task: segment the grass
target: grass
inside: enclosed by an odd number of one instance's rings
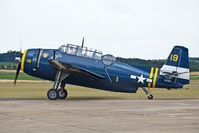
[[[6,65],[4,66],[12,65],[10,66],[17,65],[19,64],[16,62],[17,63],[13,62],[0,62],[0,65]]]
[[[18,80],[41,80],[41,79],[30,76],[29,75],[20,73],[18,77]],[[14,74],[0,73],[0,79],[5,79],[14,80],[15,78],[15,74]]]
[[[68,98],[71,99],[108,99],[113,98],[117,99],[136,98],[147,98],[146,94],[145,94],[140,87],[137,92],[138,93],[119,93],[106,91],[93,89],[89,88],[76,86],[68,85],[67,88],[69,96]],[[51,85],[47,84],[49,85],[43,86],[0,86],[0,98],[47,98],[46,95],[47,91],[51,88]],[[167,89],[152,88],[151,91],[155,98],[190,98],[199,97],[199,85],[188,85],[184,88],[191,88],[189,89],[167,90]]]
[[[16,70],[10,70],[4,69],[0,69],[0,73],[15,74],[16,72]],[[24,72],[19,72],[22,73]]]
[[[0,79],[13,80],[15,79],[16,70],[6,70],[0,69]],[[21,71],[20,72],[20,73],[18,77],[18,80],[41,80],[41,79],[34,77],[30,76],[26,74]]]
[[[199,80],[199,77],[190,77],[191,80]]]
[[[199,76],[199,72],[190,72],[190,76]]]
[[[20,73],[18,83],[17,85],[23,85],[23,83],[38,84],[46,84],[46,86],[0,86],[0,98],[46,98],[46,95],[47,91],[52,87],[48,85],[53,83],[49,82],[44,82],[44,80],[39,81],[40,79],[32,77],[23,73]],[[67,88],[69,94],[69,98],[76,99],[82,98],[85,99],[95,99],[116,98],[147,98],[146,94],[139,88],[137,92],[138,93],[119,93],[100,90],[99,90],[83,87],[68,85]],[[189,89],[170,90],[164,89],[152,88],[151,91],[155,98],[184,98],[199,97],[199,85],[188,85],[184,87],[187,88],[191,88]],[[15,77],[15,70],[0,70],[0,79],[9,79],[7,80],[1,80],[0,84],[13,84],[13,81]],[[199,83],[199,77],[191,77],[193,83]],[[194,75],[192,76],[198,75],[199,72],[195,72],[190,75]]]

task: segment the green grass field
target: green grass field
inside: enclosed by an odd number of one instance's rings
[[[71,99],[115,99],[120,98],[118,99],[135,98],[147,98],[146,94],[145,94],[140,87],[137,92],[138,93],[119,93],[106,91],[94,89],[83,87],[69,85],[65,88],[68,90],[68,98]],[[49,85],[43,86],[0,86],[0,98],[47,98],[46,95],[47,91],[53,86]],[[151,91],[155,98],[194,98],[199,97],[199,85],[188,85],[184,87],[189,89],[168,90],[166,89],[152,88]]]
[[[18,82],[17,85],[23,85],[23,84],[23,80],[25,84],[35,84],[38,82],[38,84],[46,84],[46,86],[0,86],[0,98],[46,98],[46,94],[48,90],[53,86],[48,84],[52,84],[51,82],[47,83],[46,82],[42,83],[40,83],[45,80],[38,81],[41,80],[40,79],[29,76],[21,72],[19,76],[19,81],[22,81],[22,82]],[[147,98],[146,94],[143,92],[141,88],[139,88],[136,94],[134,92],[133,94],[129,93],[119,93],[100,90],[99,90],[83,87],[68,85],[67,88],[69,94],[69,98],[76,99],[95,99],[116,98]],[[183,88],[190,88],[188,89],[184,89],[172,90],[153,88],[151,89],[153,94],[155,98],[186,98],[199,97],[199,85],[188,85]],[[15,76],[15,70],[0,70],[0,79],[3,79],[14,80]],[[199,83],[199,77],[191,77],[193,83]],[[0,84],[4,85],[12,83],[13,85],[13,82],[7,82],[7,80],[3,80],[3,82],[0,82]],[[199,73],[193,73],[194,76],[198,74]],[[30,81],[30,83],[26,82],[24,81]]]
[[[0,79],[14,80],[15,78],[16,70],[2,70],[1,68],[0,73]],[[41,79],[30,76],[22,72],[21,71],[18,77],[18,80],[41,80]]]
[[[18,63],[12,62],[0,62],[0,65],[6,65],[4,66],[12,65],[10,66],[17,65],[18,65]]]
[[[199,77],[190,77],[191,80],[199,80]]]
[[[18,80],[41,80],[41,79],[30,76],[29,75],[20,73],[18,77]],[[5,79],[14,80],[15,78],[15,74],[14,74],[0,73],[0,79]]]
[[[0,69],[0,73],[9,73],[13,74],[16,73],[16,70],[10,70],[4,69]]]

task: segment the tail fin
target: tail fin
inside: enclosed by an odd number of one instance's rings
[[[170,54],[167,59],[165,63],[161,69],[160,70],[160,75],[161,75],[165,76],[166,80],[171,81],[176,83],[180,83],[184,85],[185,84],[189,84],[190,77],[189,76],[189,64],[188,49],[184,47],[180,46],[175,46]],[[173,80],[174,78],[176,80]],[[172,80],[170,80],[171,78]]]

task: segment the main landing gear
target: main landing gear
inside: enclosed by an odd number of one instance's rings
[[[62,99],[63,99],[67,98],[68,94],[67,90],[63,88],[58,89],[58,90],[53,88],[51,89],[47,92],[47,95],[48,99],[52,100],[56,100],[57,98]]]
[[[48,91],[47,94],[48,99],[52,100],[56,100],[57,98],[62,99],[63,99],[67,98],[68,94],[66,89],[64,89],[65,87],[65,82],[62,80],[64,79],[69,75],[65,74],[64,74],[60,71],[58,71],[56,76],[55,81],[53,88]],[[60,83],[61,83],[60,87],[62,87],[58,89]]]
[[[153,96],[150,91],[150,88],[148,88],[148,90],[144,87],[142,87],[143,91],[148,95],[148,99],[152,100],[153,98]]]

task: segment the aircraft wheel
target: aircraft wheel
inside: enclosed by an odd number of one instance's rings
[[[48,98],[48,99],[52,100],[56,100],[58,97],[58,91],[55,89],[50,89],[47,94]]]
[[[153,95],[149,94],[151,95],[148,95],[148,99],[152,100],[153,99]]]
[[[59,99],[65,99],[66,98],[68,94],[66,90],[67,89],[64,89],[60,88],[59,90],[58,88],[58,93]]]

